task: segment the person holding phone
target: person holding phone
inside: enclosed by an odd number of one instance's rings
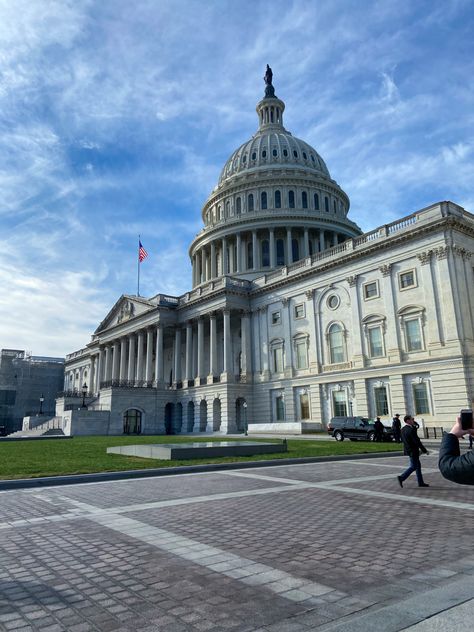
[[[456,483],[461,484],[474,485],[474,451],[469,451],[462,455],[460,452],[459,439],[467,434],[474,437],[473,420],[473,410],[463,410],[457,420],[450,432],[444,434],[439,454],[439,459],[438,466],[443,477]]]

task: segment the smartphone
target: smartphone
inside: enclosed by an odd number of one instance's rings
[[[460,411],[461,426],[463,430],[468,430],[473,428],[473,410],[471,409],[464,409]]]

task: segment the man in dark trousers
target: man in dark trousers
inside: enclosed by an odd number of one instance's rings
[[[397,413],[393,418],[392,423],[392,428],[394,440],[398,443],[402,442],[401,441],[401,427],[400,414]]]
[[[401,488],[404,481],[415,471],[419,487],[430,487],[424,482],[421,469],[420,455],[420,451],[428,455],[427,449],[423,445],[417,434],[417,430],[415,426],[415,420],[411,415],[407,415],[403,418],[406,425],[401,429],[401,436],[404,447],[404,454],[409,456],[410,463],[408,468],[400,475],[396,477]]]
[[[439,468],[442,475],[447,479],[456,483],[463,484],[474,485],[474,452],[469,451],[462,455],[460,452],[459,439],[468,433],[471,439],[474,434],[474,430],[463,430],[459,416],[456,422],[450,432],[444,434],[439,454]]]
[[[374,437],[374,441],[379,442],[383,441],[384,427],[383,423],[381,422],[380,417],[377,417],[375,422],[374,425],[375,436]]]

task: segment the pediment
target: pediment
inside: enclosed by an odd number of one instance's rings
[[[139,297],[122,295],[112,308],[104,319],[99,325],[94,333],[97,334],[105,330],[128,321],[156,307],[149,300]]]

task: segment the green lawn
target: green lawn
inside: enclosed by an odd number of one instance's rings
[[[202,459],[166,461],[107,454],[105,448],[126,444],[167,443],[198,441],[223,441],[225,437],[212,437],[142,436],[137,437],[123,436],[99,436],[95,437],[76,437],[64,440],[52,439],[0,442],[0,479],[32,478],[46,476],[153,468],[210,463],[237,462],[284,458],[291,458],[365,453],[400,450],[400,446],[394,443],[344,442],[340,443],[335,441],[288,440],[288,452],[271,455],[258,455],[246,457],[222,457],[210,459]]]

